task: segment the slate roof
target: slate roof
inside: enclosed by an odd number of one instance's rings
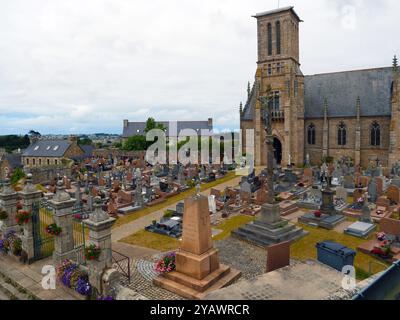
[[[70,142],[67,140],[38,140],[38,141],[30,145],[25,151],[22,155],[32,157],[63,157],[65,153],[70,145]]]
[[[393,78],[392,68],[384,68],[342,72],[315,75],[305,76],[305,118],[318,118],[323,117],[324,109],[324,99],[326,98],[328,102],[328,117],[354,117],[356,114],[356,105],[357,97],[361,98],[361,116],[391,116],[391,89]]]
[[[322,118],[324,114],[324,99],[326,98],[328,102],[328,117],[356,117],[356,105],[357,97],[361,98],[361,116],[391,116],[391,90],[393,79],[392,67],[382,68],[361,70],[330,73],[304,76],[304,88],[305,118]],[[242,120],[253,120],[257,94],[253,88],[249,101],[245,104]]]
[[[177,133],[184,129],[194,129],[195,131],[199,131],[199,135],[201,129],[213,130],[213,127],[208,125],[208,121],[177,121]],[[123,128],[123,137],[126,138],[136,135],[145,135],[146,122],[128,122],[127,126]],[[162,123],[167,129],[167,135],[175,136],[175,134],[169,133],[169,121],[160,121],[156,123]]]
[[[7,160],[12,169],[19,167],[20,168],[24,166],[22,166],[21,153],[16,153],[14,154],[4,154],[4,156],[0,159],[3,160]]]
[[[92,145],[79,145],[80,147],[84,152],[84,154],[78,156],[72,157],[72,159],[78,161],[87,159],[92,157],[95,149],[96,148]]]

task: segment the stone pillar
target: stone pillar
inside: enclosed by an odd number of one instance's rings
[[[84,223],[89,230],[89,241],[86,245],[92,244],[97,245],[101,248],[101,252],[100,257],[96,260],[88,260],[87,264],[89,271],[89,282],[101,293],[103,293],[102,282],[102,276],[105,270],[112,267],[111,232],[111,228],[116,219],[111,217],[102,209],[100,196],[95,198],[94,210],[89,219],[85,220]]]
[[[322,157],[326,158],[327,157],[329,156],[329,131],[328,112],[328,103],[326,98],[325,97],[324,104],[324,115],[323,134],[323,144]]]
[[[15,215],[16,215],[17,193],[11,187],[9,179],[6,179],[2,192],[0,194],[0,204],[1,202],[0,210],[4,210],[8,215],[7,219],[3,220],[3,224],[1,228],[1,232],[4,237],[8,232],[13,230],[16,231],[19,227],[16,222]]]
[[[69,194],[65,190],[62,180],[58,180],[56,193],[53,199],[49,200],[49,204],[53,210],[53,217],[54,221],[62,230],[61,234],[54,237],[54,245],[53,260],[55,265],[59,264],[66,259],[76,260],[76,253],[74,249],[73,224],[73,207],[76,201],[76,199],[71,198]]]
[[[33,185],[32,180],[32,175],[28,173],[23,190],[19,193],[22,199],[22,210],[33,213],[33,204],[37,204],[40,200],[42,196],[42,192],[37,190],[35,186]],[[33,225],[31,218],[28,223],[24,224],[23,225],[22,246],[22,250],[26,252],[28,262],[32,262],[34,255],[34,248]]]
[[[355,165],[360,165],[361,163],[361,132],[360,113],[361,109],[360,96],[359,98],[358,96],[356,105],[357,113],[357,121],[356,125],[355,142]]]

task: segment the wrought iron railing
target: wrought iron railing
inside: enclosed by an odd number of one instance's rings
[[[121,253],[114,250],[112,250],[112,260],[116,269],[125,277],[127,278],[129,285],[131,281],[131,259],[127,256]]]
[[[282,110],[276,110],[272,111],[272,120],[278,121],[280,120],[284,120],[284,111]]]

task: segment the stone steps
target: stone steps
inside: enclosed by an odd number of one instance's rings
[[[173,280],[163,277],[158,278],[154,279],[154,283],[161,287],[165,289],[173,292],[181,296],[192,300],[203,299],[205,296],[214,291],[228,286],[235,282],[240,276],[242,272],[232,269],[228,269],[228,273],[221,277],[216,280],[212,285],[202,292],[198,291],[191,286],[187,286],[179,284]]]
[[[286,241],[295,241],[301,238],[306,234],[303,229],[296,227],[290,231],[278,235],[277,237],[273,238],[266,234],[262,233],[259,229],[258,232],[252,229],[245,226],[232,232],[232,236],[237,238],[251,243],[257,246],[263,247],[267,247],[271,245]]]
[[[21,290],[13,285],[13,284],[8,282],[7,280],[0,276],[0,291],[1,291],[11,300],[33,300],[29,297],[28,293],[21,292]]]

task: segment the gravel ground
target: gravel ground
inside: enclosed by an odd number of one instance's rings
[[[231,237],[229,237],[223,240],[215,242],[215,246],[219,251],[219,256],[220,262],[238,270],[242,271],[242,278],[249,279],[253,278],[264,273],[266,268],[266,250],[263,249],[250,244]]]

